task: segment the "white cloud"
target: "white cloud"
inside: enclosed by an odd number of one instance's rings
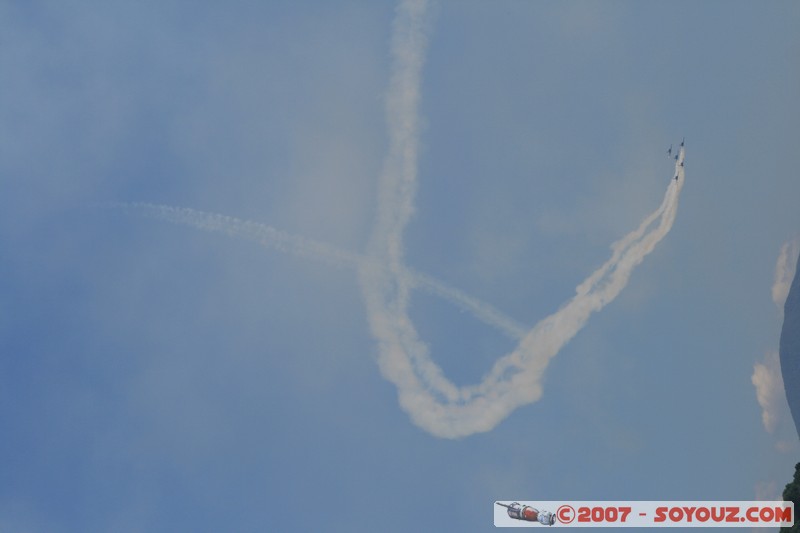
[[[774,481],[759,481],[755,486],[755,501],[769,502],[782,501],[782,488]],[[767,533],[775,531],[775,528],[759,527],[750,528],[753,533]]]
[[[756,391],[757,400],[762,409],[762,421],[766,431],[770,433],[774,432],[781,417],[784,404],[784,389],[780,366],[779,356],[777,350],[767,354],[762,362],[754,364],[754,371],[751,379]]]
[[[755,489],[755,499],[758,501],[777,501],[781,500],[781,493],[776,482],[774,481],[761,481],[756,484]]]
[[[775,271],[774,283],[771,291],[773,301],[778,308],[782,318],[784,305],[796,270],[798,254],[800,249],[800,239],[796,238],[788,241],[783,245],[780,251]]]
[[[757,400],[762,410],[762,422],[766,431],[770,433],[774,433],[780,422],[786,416],[787,408],[779,355],[778,351],[772,351],[765,356],[762,362],[755,363],[751,380],[755,388]],[[776,265],[774,281],[771,291],[773,301],[783,316],[783,309],[796,269],[798,249],[800,249],[800,239],[793,239],[785,243],[781,248]],[[792,450],[794,446],[789,440],[779,439],[775,446],[777,450],[786,453]]]

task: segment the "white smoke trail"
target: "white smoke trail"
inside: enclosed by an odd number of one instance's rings
[[[110,203],[103,206],[147,217],[201,229],[207,231],[223,233],[230,236],[257,242],[264,246],[339,267],[358,267],[370,259],[362,255],[346,251],[321,242],[288,233],[270,226],[223,215],[204,212],[189,208],[143,203]],[[449,286],[429,276],[404,267],[401,271],[401,276],[406,284],[414,288],[419,288],[441,297],[468,312],[486,324],[495,327],[513,340],[519,340],[526,334],[527,328],[490,305],[475,298],[458,289]]]
[[[143,203],[119,203],[105,205],[126,212],[132,212],[146,217],[189,226],[208,231],[222,233],[230,236],[258,242],[263,245],[285,252],[322,261],[333,266],[347,266],[354,267],[360,262],[360,256],[317,241],[294,235],[266,225],[218,214],[204,212],[189,208]]]
[[[471,313],[480,320],[503,331],[507,336],[515,340],[521,339],[527,332],[528,328],[510,318],[492,306],[473,297],[461,291],[436,280],[429,276],[404,267],[402,271],[407,272],[406,281],[414,288],[420,288],[445,299]]]
[[[118,204],[114,206],[157,218],[260,242],[264,245],[338,266],[357,266],[371,330],[379,344],[379,364],[382,374],[397,386],[401,406],[417,425],[439,437],[456,438],[491,429],[518,407],[538,400],[542,393],[541,379],[550,359],[581,329],[590,315],[612,301],[626,285],[632,271],[668,232],[673,224],[684,179],[683,167],[684,151],[681,147],[675,170],[678,179],[671,182],[661,206],[644,220],[638,228],[612,245],[612,257],[576,288],[576,295],[557,312],[543,320],[529,331],[492,307],[444,284],[404,266],[402,235],[413,211],[418,143],[418,108],[420,79],[426,41],[425,28],[426,0],[404,0],[398,7],[392,42],[393,72],[387,97],[387,113],[390,147],[379,185],[378,216],[365,257],[259,224],[188,209],[148,204]],[[429,357],[427,346],[420,341],[408,314],[409,295],[412,288],[425,289],[463,307],[488,324],[496,326],[520,342],[515,350],[499,359],[481,384],[459,388],[444,377],[441,370]]]
[[[398,9],[393,41],[393,73],[387,100],[390,147],[379,189],[378,218],[368,249],[369,256],[376,260],[361,263],[360,276],[370,326],[379,346],[379,364],[382,374],[397,386],[401,406],[418,426],[438,437],[455,438],[490,430],[519,406],[536,401],[542,395],[541,379],[550,359],[580,330],[590,315],[614,299],[626,284],[632,271],[668,232],[673,224],[684,179],[684,149],[680,150],[674,173],[678,179],[671,181],[661,207],[643,221],[639,228],[614,244],[612,258],[576,288],[576,296],[557,312],[543,320],[527,333],[515,350],[500,359],[479,385],[456,387],[430,358],[427,346],[420,341],[408,313],[409,284],[402,274],[402,234],[413,210],[419,118],[417,114],[421,68],[423,63],[425,39],[424,31],[426,2],[422,0],[405,0]]]

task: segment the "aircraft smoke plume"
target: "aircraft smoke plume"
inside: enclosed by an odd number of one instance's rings
[[[425,0],[405,0],[398,9],[392,46],[393,72],[387,98],[390,147],[379,186],[378,217],[368,248],[368,256],[374,260],[362,263],[359,273],[371,331],[378,342],[380,371],[397,387],[401,406],[418,426],[438,437],[456,438],[490,430],[519,406],[534,402],[542,396],[541,379],[550,359],[582,328],[589,316],[611,302],[626,285],[632,271],[669,231],[673,225],[684,180],[684,150],[682,146],[675,164],[675,179],[671,181],[661,206],[644,220],[638,228],[612,245],[612,257],[577,287],[575,296],[558,311],[542,320],[527,333],[512,352],[500,358],[480,384],[459,387],[446,378],[430,356],[428,348],[420,339],[408,313],[410,284],[404,275],[402,235],[412,213],[417,174],[419,88],[426,41]]]
[[[438,437],[457,438],[490,430],[518,407],[537,401],[542,395],[542,377],[550,360],[580,330],[591,315],[615,299],[627,283],[632,272],[672,228],[684,179],[684,149],[682,143],[675,164],[675,172],[661,205],[641,222],[638,228],[611,245],[612,257],[576,287],[576,295],[557,311],[528,329],[489,305],[443,283],[406,267],[403,260],[403,232],[414,210],[417,176],[420,82],[426,44],[426,0],[403,0],[397,9],[392,42],[392,73],[386,101],[389,149],[379,183],[377,219],[364,256],[260,224],[191,209],[149,204],[110,204],[106,206],[258,242],[262,245],[336,266],[356,267],[371,331],[378,343],[380,373],[397,386],[400,404],[418,426]],[[459,387],[446,378],[430,356],[428,348],[420,339],[408,313],[410,290],[417,288],[427,290],[471,312],[474,316],[520,342],[515,349],[498,360],[479,384]]]
[[[106,203],[103,207],[118,209],[124,212],[192,227],[210,232],[221,233],[234,237],[257,242],[265,247],[322,262],[331,266],[357,268],[371,259],[363,255],[343,250],[325,243],[286,232],[267,225],[218,214],[204,212],[190,208],[144,203]],[[494,327],[513,340],[518,340],[524,336],[528,328],[487,303],[477,299],[428,275],[420,273],[404,266],[400,275],[409,286],[427,291],[448,301],[488,325]]]

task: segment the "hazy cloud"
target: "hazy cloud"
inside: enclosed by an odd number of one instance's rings
[[[781,247],[775,270],[774,282],[771,293],[773,301],[778,308],[782,318],[783,315],[785,302],[796,270],[798,254],[800,249],[800,239],[795,239],[788,241]]]
[[[780,421],[784,417],[786,409],[785,393],[781,370],[780,360],[778,351],[772,351],[765,356],[763,361],[755,364],[751,380],[755,388],[757,400],[762,410],[762,422],[766,431],[770,433],[774,433]],[[773,301],[779,310],[781,317],[783,316],[783,308],[795,273],[798,250],[800,243],[797,238],[786,242],[781,248],[776,265],[774,281],[771,291]],[[789,442],[781,440],[776,443],[776,448],[780,451],[787,451],[792,448]]]
[[[762,362],[755,364],[751,380],[755,388],[758,402],[762,409],[762,422],[766,430],[770,433],[774,432],[781,417],[782,408],[784,404],[784,389],[780,366],[779,356],[777,350],[767,354]]]

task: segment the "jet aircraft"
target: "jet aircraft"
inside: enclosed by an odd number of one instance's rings
[[[678,153],[676,153],[674,157],[675,161],[679,161],[678,165],[682,168],[684,167],[684,157],[685,137],[683,137],[679,147]],[[674,180],[678,181],[679,175],[676,168],[676,173],[674,177]],[[670,148],[672,148],[672,144]]]

